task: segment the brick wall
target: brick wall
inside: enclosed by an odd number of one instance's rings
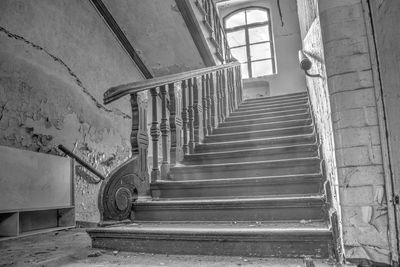
[[[366,28],[361,0],[338,1],[320,0],[318,4],[319,14],[307,32],[303,32],[303,44],[305,51],[309,50],[313,56],[314,66],[313,72],[319,72],[323,75],[322,79],[308,78],[308,84],[318,127],[323,144],[323,149],[329,179],[333,182],[337,181],[337,186],[332,189],[339,189],[339,194],[335,197],[340,203],[344,252],[345,259],[349,261],[358,262],[362,259],[367,259],[375,262],[390,263],[390,252],[388,238],[387,208],[384,187],[384,175],[382,159],[381,140],[379,132],[377,109]]]

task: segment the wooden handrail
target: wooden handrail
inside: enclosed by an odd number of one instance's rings
[[[134,82],[126,84],[113,87],[107,90],[104,94],[104,104],[108,104],[126,95],[132,94],[158,87],[167,84],[179,82],[183,80],[192,78],[198,76],[209,74],[209,73],[239,65],[239,62],[232,62],[227,64],[222,65],[203,68],[180,73],[162,76],[146,80]]]

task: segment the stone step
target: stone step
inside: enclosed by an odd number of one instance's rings
[[[236,150],[257,148],[276,147],[293,145],[310,144],[314,144],[316,141],[314,134],[307,134],[303,135],[299,135],[276,137],[264,138],[249,140],[234,141],[224,142],[211,142],[197,145],[195,149],[195,153],[219,152]]]
[[[309,111],[308,107],[303,107],[305,108],[297,108],[289,109],[278,111],[273,111],[262,113],[262,112],[255,114],[232,114],[224,121],[228,122],[239,121],[247,120],[264,118],[268,118],[280,116],[285,116],[296,115],[306,113],[310,112]]]
[[[289,127],[302,126],[311,125],[313,121],[309,118],[305,119],[295,119],[263,123],[257,123],[249,124],[234,126],[222,126],[218,128],[213,131],[213,134],[220,134],[237,132],[250,131],[264,130],[271,129],[287,128]]]
[[[293,99],[277,101],[272,101],[256,103],[244,103],[240,104],[238,110],[249,110],[267,107],[277,107],[285,105],[300,104],[304,104],[308,103],[308,97],[304,97],[304,98]]]
[[[218,152],[202,153],[197,153],[190,155],[186,155],[182,163],[185,165],[217,164],[225,163],[242,162],[247,162],[267,160],[273,160],[295,158],[318,157],[318,146],[315,144],[306,144],[302,145],[297,145],[277,147],[262,148],[258,148],[243,150],[235,150]]]
[[[291,221],[310,220],[323,220],[325,216],[322,208],[324,204],[324,198],[320,195],[298,195],[294,196],[274,196],[243,198],[191,199],[181,199],[177,200],[173,199],[165,199],[135,202],[133,209],[135,221],[175,221],[184,222],[189,221],[193,222],[220,221],[230,222],[247,221],[283,221],[287,220]]]
[[[311,157],[307,158],[300,158],[277,160],[250,162],[227,163],[202,165],[184,165],[170,168],[170,179],[175,181],[188,180],[201,180],[210,179],[233,178],[258,177],[284,175],[297,174],[320,173],[320,159],[316,157]]]
[[[308,108],[308,104],[306,103],[300,103],[302,104],[297,104],[285,105],[274,107],[266,107],[248,110],[237,110],[230,114],[230,116],[234,116],[251,115],[261,113],[276,112],[289,110],[296,109],[306,109]]]
[[[247,99],[243,101],[243,104],[254,103],[264,102],[273,101],[279,101],[293,99],[303,98],[308,96],[307,92],[300,92],[298,93],[289,94],[285,95],[271,96],[267,97],[255,98]]]
[[[279,116],[263,118],[249,119],[240,120],[232,121],[227,121],[220,124],[220,127],[242,126],[249,126],[254,124],[271,123],[277,123],[282,122],[288,120],[300,120],[309,119],[311,118],[309,112],[304,112],[306,113],[303,113],[288,115]],[[218,128],[213,131],[215,131],[220,128]]]
[[[299,126],[283,128],[265,130],[251,131],[236,132],[219,134],[214,134],[207,136],[204,140],[205,143],[212,142],[235,141],[246,140],[265,138],[270,137],[278,137],[298,135],[313,134],[314,128],[311,124],[306,126]]]
[[[147,223],[139,224],[135,223],[126,225],[103,228],[97,228],[86,230],[92,239],[92,247],[100,249],[108,249],[146,253],[171,254],[213,255],[267,257],[304,257],[304,255],[311,255],[315,258],[328,258],[330,249],[332,245],[332,235],[325,223],[312,222],[307,224],[297,223],[274,223],[252,224],[224,224],[166,223]]]
[[[226,197],[233,196],[237,197],[246,196],[286,195],[295,194],[318,194],[321,190],[323,180],[321,174],[318,173],[314,174],[293,175],[277,176],[255,177],[245,178],[227,179],[205,180],[171,181],[160,181],[151,184],[151,188],[152,196],[156,198],[199,198]]]

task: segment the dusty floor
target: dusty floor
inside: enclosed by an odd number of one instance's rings
[[[302,259],[280,259],[258,258],[229,257],[213,256],[171,255],[160,255],[92,249],[89,237],[83,229],[68,230],[37,235],[10,240],[0,241],[0,266],[135,266],[139,267],[150,266],[189,266],[193,267],[204,266],[216,267],[223,266],[261,266],[290,267],[305,266]],[[314,261],[315,266],[333,266],[321,260]]]

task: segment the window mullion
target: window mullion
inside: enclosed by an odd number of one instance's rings
[[[246,46],[247,59],[247,63],[248,67],[249,77],[252,78],[252,73],[251,60],[250,49],[249,38],[249,34],[248,27],[245,27]]]

